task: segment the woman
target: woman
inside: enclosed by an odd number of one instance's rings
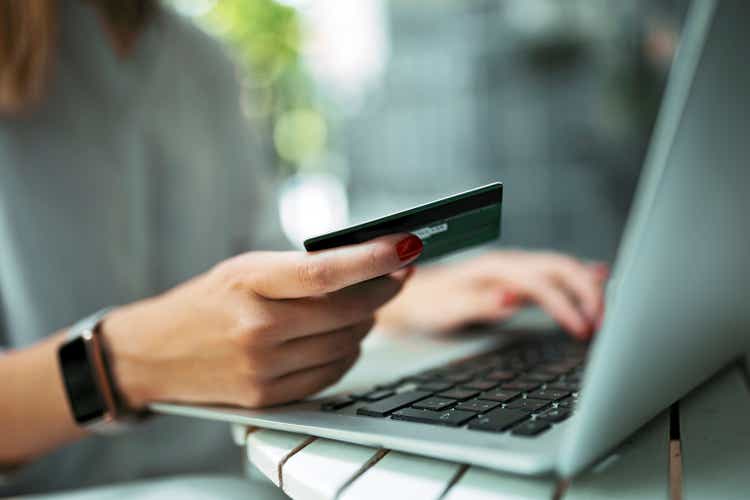
[[[577,338],[590,337],[601,313],[601,288],[606,269],[552,253],[496,252],[462,263],[409,272],[408,264],[418,257],[422,243],[412,235],[393,235],[353,247],[309,255],[293,252],[237,252],[249,246],[253,195],[253,148],[237,104],[240,92],[231,64],[214,41],[153,1],[4,1],[0,7],[0,235],[0,291],[5,319],[0,328],[0,380],[1,469],[14,469],[7,482],[7,492],[36,492],[166,474],[237,469],[241,462],[222,425],[162,417],[145,420],[127,433],[111,437],[94,436],[73,422],[56,356],[70,325],[104,307],[115,305],[97,323],[120,399],[134,413],[156,400],[263,406],[304,398],[335,382],[356,360],[360,342],[376,320],[395,330],[451,331],[467,323],[505,319],[529,301],[540,305]]]

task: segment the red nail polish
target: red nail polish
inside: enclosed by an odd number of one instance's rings
[[[411,235],[397,243],[396,250],[400,260],[403,261],[411,260],[422,252],[423,246],[421,239],[414,235]]]
[[[509,292],[504,292],[501,298],[501,306],[513,306],[518,302],[519,298],[518,294],[508,291]]]

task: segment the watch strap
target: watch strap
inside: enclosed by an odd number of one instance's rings
[[[69,328],[67,335],[68,341],[72,342],[79,337],[83,337],[86,343],[90,369],[94,376],[99,395],[105,406],[104,417],[81,423],[87,428],[95,433],[108,434],[119,433],[131,427],[135,423],[142,420],[147,416],[147,412],[141,413],[130,410],[121,398],[116,381],[113,376],[104,340],[100,333],[100,326],[107,315],[114,308],[108,307],[97,312],[79,321]]]

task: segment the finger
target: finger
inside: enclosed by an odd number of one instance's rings
[[[335,383],[351,368],[358,358],[358,352],[351,356],[323,365],[285,375],[269,383],[266,397],[263,398],[263,405],[274,405],[299,400],[316,393]]]
[[[328,333],[291,340],[278,347],[273,354],[273,365],[270,372],[273,377],[278,377],[302,370],[326,364],[353,356],[359,351],[359,346],[361,342],[374,325],[374,318],[357,324]]]
[[[521,306],[522,301],[521,296],[511,291],[499,290],[495,289],[478,289],[472,294],[465,294],[461,304],[464,310],[461,311],[468,322],[487,321],[495,321],[507,318],[516,312]]]
[[[447,332],[456,330],[468,324],[499,321],[513,315],[521,306],[521,297],[512,292],[497,291],[497,289],[475,288],[457,293],[453,299],[438,310],[434,312],[439,326],[438,332]]]
[[[575,306],[567,295],[553,284],[552,282],[540,281],[525,282],[525,292],[534,301],[564,328],[579,338],[586,338],[590,335],[591,327],[587,320]]]
[[[402,283],[389,277],[381,277],[325,295],[284,301],[268,301],[267,306],[270,315],[276,319],[272,333],[274,337],[267,340],[271,342],[282,342],[297,338],[316,335],[351,326],[372,318],[377,310],[396,295],[402,289]]]
[[[606,281],[610,274],[610,270],[609,266],[605,263],[601,262],[596,262],[588,266],[591,271],[594,275],[596,279],[602,282]]]
[[[251,286],[256,293],[268,298],[296,298],[312,296],[333,292],[355,284],[394,272],[418,257],[423,247],[421,240],[414,235],[403,233],[377,238],[367,242],[313,253],[294,252],[247,255],[254,260],[248,270]]]
[[[602,292],[600,284],[596,279],[592,279],[592,275],[584,265],[580,264],[574,260],[565,258],[556,266],[553,272],[556,277],[562,286],[573,294],[590,323],[594,322],[599,314],[602,306]]]
[[[390,274],[390,277],[404,283],[410,279],[413,275],[415,271],[415,266],[408,266],[395,272]]]

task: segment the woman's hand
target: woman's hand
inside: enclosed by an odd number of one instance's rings
[[[156,400],[203,403],[221,403],[258,407],[297,400],[317,392],[336,381],[352,366],[358,355],[360,342],[373,325],[375,311],[400,291],[405,275],[400,269],[416,258],[423,248],[418,237],[402,234],[384,237],[362,244],[311,254],[296,252],[249,253],[225,261],[206,273],[158,297],[116,310],[103,323],[103,333],[117,383],[129,405],[137,410]]]
[[[573,258],[561,254],[545,252],[496,251],[460,263],[434,266],[418,269],[398,297],[378,312],[378,319],[383,325],[395,329],[413,329],[440,332],[447,332],[475,322],[491,322],[507,319],[529,302],[536,303],[574,336],[582,339],[590,337],[598,326],[603,310],[603,286],[608,272],[605,264],[587,265]]]

